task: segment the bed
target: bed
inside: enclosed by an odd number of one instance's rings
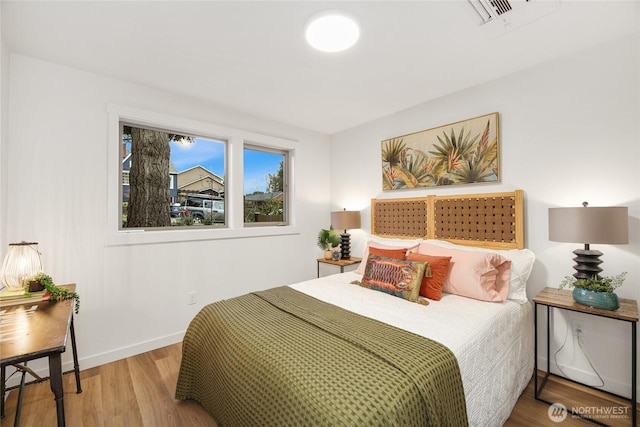
[[[533,312],[526,296],[526,283],[535,258],[523,245],[523,192],[514,192],[398,199],[372,200],[371,239],[366,246],[363,263],[357,270],[236,297],[205,306],[192,321],[183,340],[183,354],[175,398],[197,400],[221,426],[282,425],[444,425],[500,426],[505,422],[533,373]],[[437,259],[450,258],[440,294],[406,299],[371,286],[377,262],[385,267],[400,265],[404,271],[417,266],[432,273],[429,282],[435,281]],[[490,287],[478,278],[486,273],[473,269],[481,264],[497,278]],[[401,249],[405,250],[405,260],[384,256]],[[432,262],[406,260],[426,255]],[[426,279],[422,277],[420,296]]]

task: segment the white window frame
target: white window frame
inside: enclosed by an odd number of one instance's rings
[[[110,246],[209,240],[299,234],[299,229],[296,225],[294,169],[296,141],[217,125],[213,124],[110,103],[107,107],[108,118],[107,189],[107,227],[106,244]],[[204,227],[171,227],[149,230],[120,228],[122,203],[121,202],[121,144],[120,121],[142,126],[165,129],[186,134],[213,137],[227,141],[227,158],[225,164],[225,194],[227,214],[226,228]],[[288,225],[274,225],[246,227],[244,223],[243,170],[242,159],[245,144],[254,146],[288,151],[289,185],[285,190],[289,199]]]

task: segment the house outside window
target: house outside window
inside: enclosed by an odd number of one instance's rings
[[[225,141],[208,138],[182,135],[176,132],[145,128],[123,122],[122,127],[122,228],[150,228],[207,225],[224,226],[224,177]],[[189,201],[196,197],[203,199],[212,197],[218,200],[218,206],[222,203],[223,208],[214,211],[210,204],[200,203],[199,207]],[[131,219],[135,208],[143,213]],[[166,167],[166,176],[159,170]],[[218,169],[218,174],[208,169]]]
[[[265,223],[282,225],[288,223],[288,201],[286,189],[288,185],[288,152],[284,150],[278,150],[250,145],[246,145],[244,149],[243,173],[244,177],[244,221],[247,226],[265,225]]]

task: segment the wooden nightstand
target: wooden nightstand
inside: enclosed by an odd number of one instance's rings
[[[321,263],[333,265],[340,267],[340,273],[344,273],[344,267],[357,264],[361,262],[363,258],[353,257],[348,258],[350,259],[331,260],[333,259],[317,258],[317,276],[319,279],[320,269],[320,265]]]
[[[637,398],[636,394],[637,364],[637,338],[636,328],[639,319],[637,301],[629,299],[620,299],[620,308],[614,311],[598,309],[577,303],[573,298],[571,291],[546,287],[533,299],[534,305],[534,318],[535,326],[534,395],[535,399],[550,405],[554,404],[540,397],[550,375],[557,375],[550,373],[550,309],[555,308],[588,314],[617,320],[630,323],[631,327],[631,396],[632,426],[637,426]],[[538,365],[537,361],[538,351],[538,341],[537,337],[538,321],[537,317],[538,305],[546,306],[547,322],[546,328],[547,360],[547,366],[545,375],[538,389]],[[606,425],[598,420],[569,411],[571,413],[601,425]],[[584,384],[582,385],[627,400],[625,397],[610,393]],[[569,379],[571,382],[580,383]]]

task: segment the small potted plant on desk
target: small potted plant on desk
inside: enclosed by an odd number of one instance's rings
[[[601,277],[597,275],[584,279],[578,279],[572,276],[566,276],[559,286],[560,290],[566,287],[573,287],[573,297],[576,302],[592,307],[607,310],[617,310],[620,306],[618,297],[614,291],[623,284],[627,271],[615,276],[607,277]]]
[[[68,299],[74,299],[75,303],[74,310],[76,314],[79,312],[80,298],[76,292],[70,291],[64,287],[59,287],[54,284],[52,277],[44,273],[40,272],[30,277],[26,282],[27,283],[25,292],[29,293],[31,292],[46,291],[45,295],[49,296],[48,301],[56,301]]]
[[[329,229],[321,229],[318,235],[317,240],[317,244],[324,252],[324,259],[332,259],[333,253],[339,245],[341,240],[340,236],[335,231],[331,225]]]

